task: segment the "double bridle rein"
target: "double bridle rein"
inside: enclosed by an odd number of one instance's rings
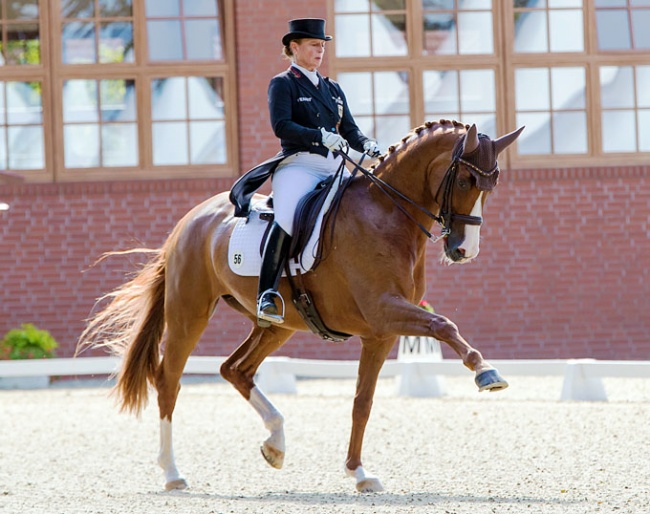
[[[354,166],[354,174],[359,171],[382,191],[393,203],[397,208],[419,227],[422,232],[434,243],[448,236],[451,232],[451,224],[456,220],[468,225],[480,226],[483,221],[483,217],[453,213],[451,207],[454,186],[460,164],[469,168],[472,173],[481,177],[490,178],[499,173],[498,162],[490,171],[485,171],[461,157],[463,150],[463,145],[458,145],[454,151],[452,161],[446,172],[434,197],[436,201],[442,192],[442,201],[438,203],[440,207],[439,216],[414,201],[361,165],[365,156],[362,156],[358,164],[345,153],[338,152],[343,158]],[[419,210],[443,227],[439,236],[433,236],[404,206],[399,203],[395,196]]]

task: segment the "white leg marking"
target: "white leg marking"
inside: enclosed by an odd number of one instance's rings
[[[278,469],[282,467],[284,459],[285,449],[285,439],[283,427],[284,419],[282,415],[258,388],[255,387],[251,390],[249,403],[261,417],[265,426],[271,433],[269,437],[263,444],[261,450],[264,457],[271,466]]]
[[[185,479],[178,470],[175,463],[172,440],[172,422],[165,418],[160,421],[160,450],[158,458],[158,462],[163,470],[166,484],[165,485],[166,490],[179,489],[186,489],[188,485]]]
[[[359,466],[354,470],[350,470],[345,465],[345,470],[347,475],[356,479],[356,487],[357,491],[366,493],[373,492],[380,492],[384,490],[383,486],[377,476],[365,473],[363,466]]]
[[[465,237],[460,249],[464,250],[465,260],[469,260],[475,258],[479,253],[480,229],[480,225],[465,225],[464,233]],[[482,206],[483,192],[481,192],[470,214],[472,216],[482,217]]]

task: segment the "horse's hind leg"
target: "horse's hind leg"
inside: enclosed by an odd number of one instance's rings
[[[282,467],[285,453],[284,420],[282,415],[254,383],[254,376],[259,366],[266,357],[281,346],[293,335],[294,331],[284,329],[274,325],[268,328],[262,328],[255,326],[247,338],[226,360],[221,367],[221,376],[231,383],[250,404],[261,417],[266,428],[270,431],[270,435],[262,444],[261,451],[266,461],[273,467],[278,469]]]
[[[185,304],[183,308],[179,303],[169,302],[169,307],[174,310],[174,314],[167,317],[168,325],[166,343],[164,355],[156,374],[156,387],[158,394],[158,401],[160,416],[160,447],[158,462],[164,473],[166,490],[187,488],[188,484],[177,468],[174,456],[172,440],[172,417],[180,387],[180,381],[186,362],[208,323],[210,315],[202,307],[203,314],[194,314],[191,302]]]

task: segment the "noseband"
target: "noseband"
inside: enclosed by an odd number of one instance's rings
[[[443,198],[439,203],[440,207],[439,215],[434,214],[424,207],[419,205],[389,184],[384,181],[362,166],[364,155],[358,164],[342,151],[338,154],[354,166],[354,174],[359,171],[378,187],[380,191],[387,195],[398,209],[402,211],[409,219],[415,223],[428,238],[435,242],[448,236],[451,232],[451,225],[455,220],[468,225],[481,226],[483,221],[483,217],[468,215],[458,214],[451,211],[453,189],[456,179],[460,163],[467,167],[475,178],[479,191],[491,191],[496,184],[500,169],[497,161],[491,170],[485,171],[472,163],[462,158],[464,145],[457,144],[452,155],[453,159],[442,180],[435,196],[436,202],[442,190]],[[434,236],[401,205],[397,201],[394,196],[398,197],[419,210],[442,226],[440,236]],[[479,138],[488,138],[483,134],[479,134]],[[461,138],[458,143],[463,142]]]

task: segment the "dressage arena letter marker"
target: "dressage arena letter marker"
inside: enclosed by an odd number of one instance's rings
[[[434,397],[444,396],[446,392],[444,380],[440,377],[433,375],[423,375],[416,368],[418,362],[438,362],[442,360],[442,353],[439,342],[436,338],[415,336],[401,336],[399,342],[397,361],[404,363],[405,367],[401,375],[396,378],[397,396]]]

